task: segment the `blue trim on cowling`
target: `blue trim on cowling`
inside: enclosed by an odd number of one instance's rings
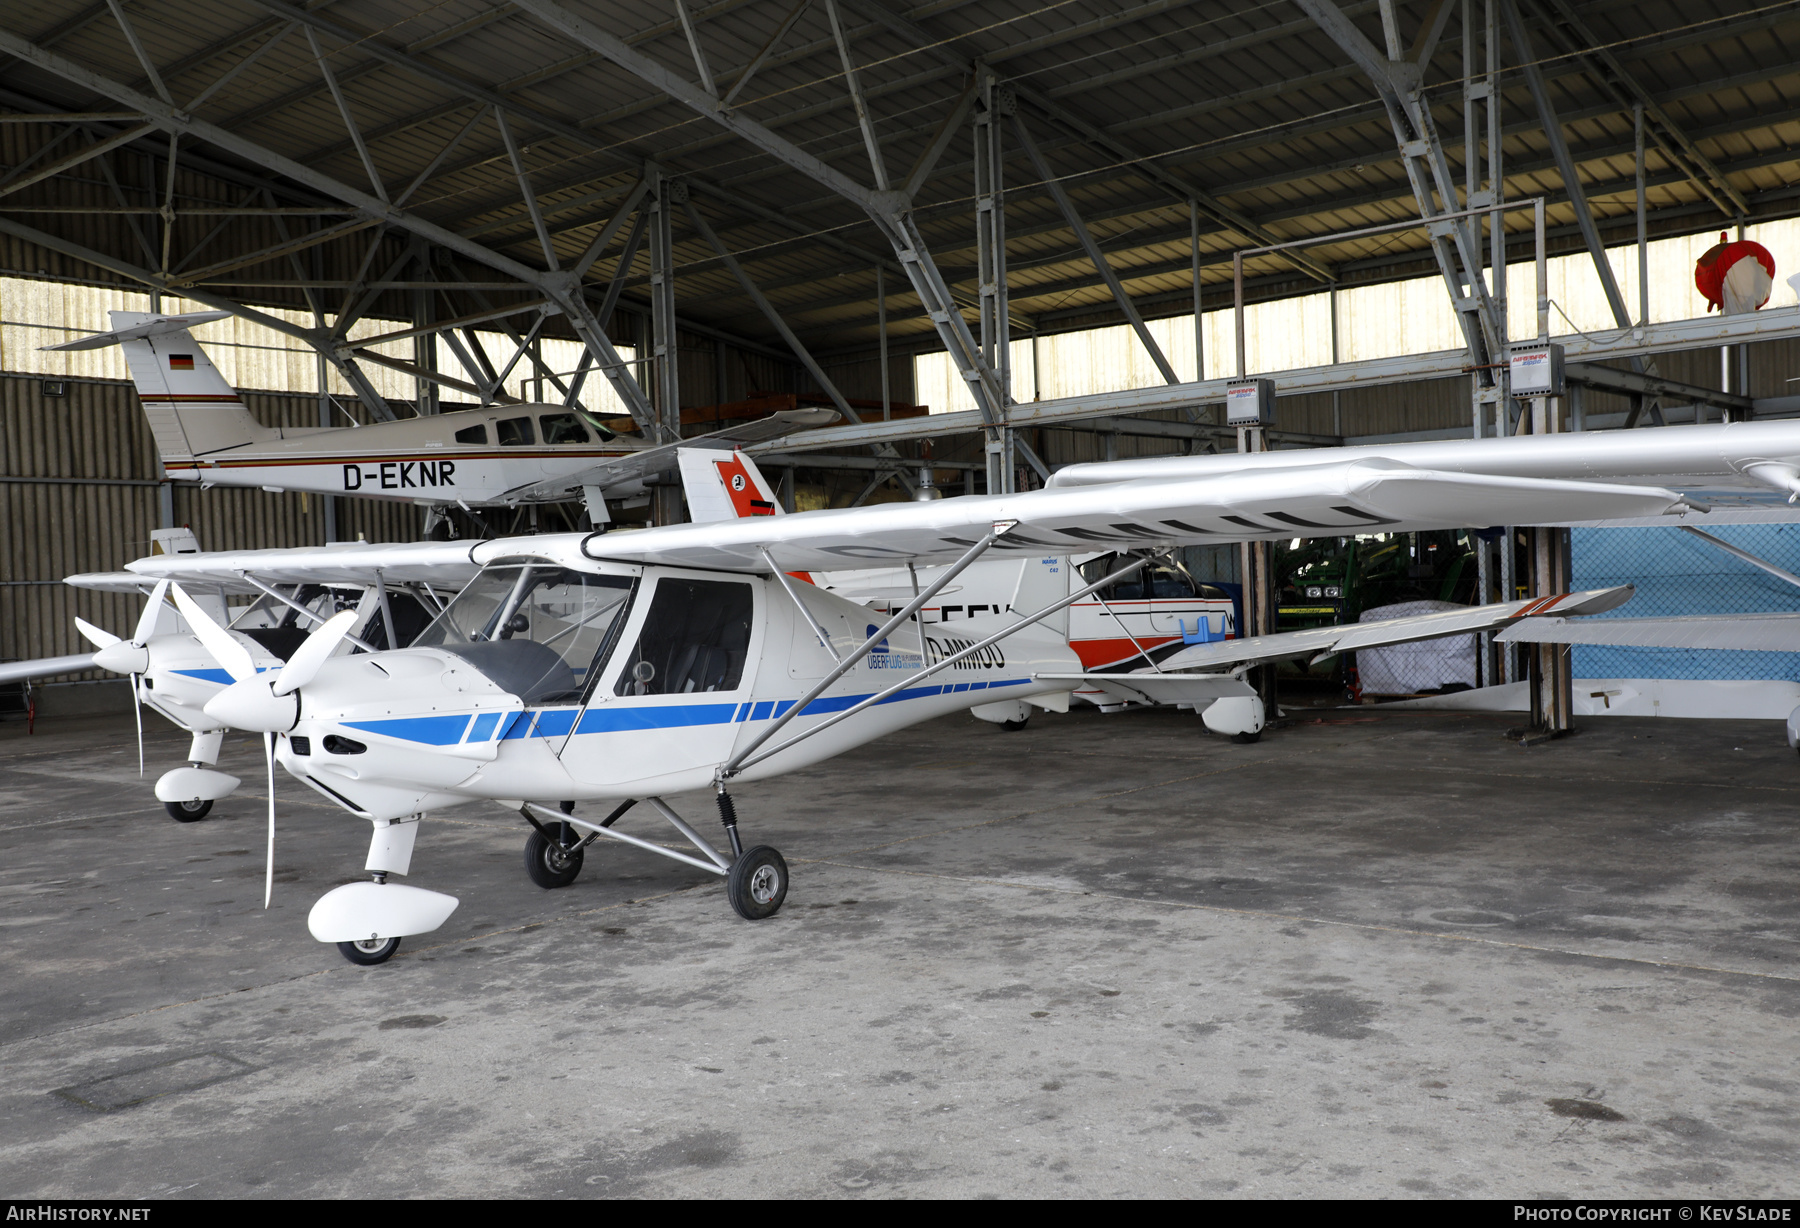
[[[475,719],[467,740],[472,743],[483,742],[490,740],[503,714],[496,712],[479,714]]]
[[[438,746],[458,744],[461,740],[471,720],[467,714],[399,718],[343,723],[346,727],[394,739]]]
[[[188,677],[223,686],[230,686],[235,680],[226,670],[220,668],[210,669],[178,669],[169,671],[174,675]],[[280,667],[266,666],[257,668],[257,673],[268,672]]]

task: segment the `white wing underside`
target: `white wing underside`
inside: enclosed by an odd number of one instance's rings
[[[423,583],[439,588],[460,588],[481,569],[471,558],[472,552],[488,543],[459,542],[386,543],[341,543],[325,547],[149,556],[127,565],[138,582],[166,578],[181,583],[223,588],[226,592],[245,594],[260,590],[238,577],[245,572],[266,584],[311,583],[361,585],[374,584],[377,569],[385,582],[394,584]],[[117,573],[71,577],[66,582],[81,587],[107,587]]]
[[[1503,642],[1549,643],[1756,651],[1800,651],[1800,613],[1692,616],[1597,620],[1575,624],[1560,618],[1527,618],[1495,638]]]
[[[499,497],[502,502],[540,502],[579,497],[584,486],[610,487],[676,468],[677,448],[698,448],[728,451],[755,443],[780,438],[803,429],[827,425],[841,416],[834,410],[824,409],[784,410],[758,420],[659,447],[650,447],[609,460],[588,469],[512,488]]]
[[[1650,487],[1440,473],[1375,459],[1213,477],[1126,483],[813,512],[588,535],[546,535],[477,543],[346,544],[307,549],[154,556],[127,565],[140,576],[225,585],[228,591],[253,591],[235,578],[245,571],[268,583],[371,583],[376,567],[391,581],[460,586],[491,558],[525,553],[576,564],[587,559],[765,573],[764,547],[783,570],[827,571],[955,560],[998,523],[1017,522],[988,557],[1060,556],[1106,550],[1499,525],[1567,524],[1668,513],[1684,505],[1673,491]]]
[[[766,571],[759,549],[766,548],[784,569],[826,570],[954,560],[998,522],[1019,522],[994,548],[1001,552],[1060,555],[1098,550],[1413,531],[1491,525],[1565,525],[1605,519],[1659,516],[1684,506],[1679,495],[1664,488],[1442,473],[1374,459],[1194,479],[1147,481],[824,511],[612,534],[586,542],[588,557],[734,571]]]

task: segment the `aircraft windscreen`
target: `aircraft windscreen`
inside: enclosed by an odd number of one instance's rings
[[[529,703],[577,702],[628,603],[633,584],[631,578],[579,572],[547,564],[512,564],[492,565],[475,578],[413,643],[413,647],[438,647],[468,661],[498,685]]]

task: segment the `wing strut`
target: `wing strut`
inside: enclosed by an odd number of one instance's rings
[[[995,521],[990,530],[900,612],[894,615],[846,658],[841,658],[833,669],[800,700],[774,721],[772,725],[717,770],[715,779],[721,782],[737,774],[746,759],[791,721],[869,653],[880,642],[926,605],[929,600],[1008,532],[1017,527],[1018,520]]]
[[[720,770],[720,778],[726,778],[771,757],[925,679],[1004,639],[1083,598],[1101,587],[1129,576],[1153,560],[1147,557],[1139,560],[1020,621],[893,684],[887,688],[799,733],[767,752],[748,758],[780,726],[780,722]],[[789,710],[787,716],[794,716],[821,691],[827,683]],[[866,653],[889,628],[883,628],[862,647]],[[920,604],[937,590],[940,581],[914,602]]]
[[[262,592],[298,612],[301,616],[321,625],[327,621],[327,617],[319,614],[298,603],[271,586],[264,583],[246,571],[236,571],[237,577],[255,587]],[[346,635],[344,638],[371,653],[381,651],[368,642],[354,635]]]

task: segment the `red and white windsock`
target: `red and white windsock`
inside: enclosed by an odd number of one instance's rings
[[[1767,302],[1770,296],[1776,266],[1772,255],[1762,244],[1747,240],[1731,241],[1727,232],[1721,232],[1720,241],[1700,257],[1695,268],[1695,284],[1709,304],[1708,311],[1719,309],[1724,314],[1739,314],[1757,310]]]

